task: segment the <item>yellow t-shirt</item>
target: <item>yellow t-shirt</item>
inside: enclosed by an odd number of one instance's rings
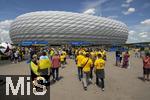
[[[102,58],[103,56],[103,54],[100,50],[97,55],[100,54],[101,54]]]
[[[53,56],[55,52],[52,50],[50,52],[50,56]]]
[[[86,57],[82,60],[81,65],[83,67],[83,70],[84,72],[89,72],[92,65],[93,63],[91,59]],[[89,59],[89,60],[88,60]],[[88,61],[88,62],[87,61]],[[87,62],[87,63],[86,63]],[[86,64],[86,65],[85,64]]]
[[[38,65],[34,64],[31,60],[30,67],[31,65],[31,70],[32,70],[34,74],[39,75],[41,74],[38,72]]]
[[[76,49],[75,52],[76,56],[78,54],[79,50]]]
[[[95,52],[92,52],[90,53],[93,59],[95,56]]]
[[[77,61],[77,67],[82,67],[81,64],[81,63],[84,58],[84,56],[82,55],[78,55],[76,59]]]
[[[65,55],[61,55],[60,58],[61,63],[63,60],[64,62]]]
[[[65,51],[62,51],[62,53],[66,58],[67,54]]]
[[[102,51],[102,55],[105,56],[106,55],[106,51],[104,51],[106,50]]]
[[[51,66],[51,61],[48,59],[40,59],[39,62],[39,68],[42,69],[50,68]]]
[[[106,52],[104,51],[102,51],[104,52],[100,51],[95,54],[98,54],[96,55],[101,54],[101,56],[103,59],[106,55]]]
[[[84,55],[86,55],[86,52],[84,50],[80,50],[79,53],[79,54],[82,53]]]
[[[96,70],[97,69],[104,69],[105,63],[105,61],[101,58],[97,59],[96,58],[94,65]]]

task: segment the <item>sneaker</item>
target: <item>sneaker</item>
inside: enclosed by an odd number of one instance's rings
[[[81,78],[79,78],[79,81],[81,81]]]
[[[104,91],[104,88],[102,88],[102,91]]]
[[[53,78],[53,82],[56,82],[55,78],[54,80]]]
[[[100,83],[96,82],[96,85],[99,86],[99,84]]]
[[[59,78],[56,78],[56,81],[59,81]]]
[[[92,82],[92,79],[90,77],[89,82]]]
[[[84,90],[87,91],[87,87],[84,87]]]

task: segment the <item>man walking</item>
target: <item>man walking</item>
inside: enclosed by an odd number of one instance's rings
[[[90,76],[90,68],[92,67],[93,63],[91,59],[90,60],[90,56],[89,53],[87,53],[85,58],[82,60],[81,64],[83,68],[83,81],[82,79],[83,83],[84,89],[87,90],[87,86],[89,82]]]
[[[100,54],[98,54],[98,60],[97,58],[94,64],[95,66],[96,79],[96,83],[99,87],[99,80],[101,80],[101,86],[103,92],[104,90],[104,84],[105,72],[104,71],[105,61],[106,60],[102,59],[102,55]]]

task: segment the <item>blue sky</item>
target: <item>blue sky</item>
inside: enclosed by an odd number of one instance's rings
[[[25,13],[36,11],[45,11],[50,10],[65,11],[82,13],[96,15],[94,16],[99,16],[106,17],[122,21],[123,22],[129,27],[129,37],[128,42],[142,42],[149,41],[150,43],[150,12],[149,14],[150,6],[150,0],[0,0],[0,32],[1,34],[5,34],[4,39],[1,38],[1,40],[7,40],[9,28],[10,23],[18,16]]]

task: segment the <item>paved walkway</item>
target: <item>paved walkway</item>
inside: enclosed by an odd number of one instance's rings
[[[95,76],[93,82],[94,83],[89,86],[87,91],[84,91],[83,88],[82,83],[78,81],[77,76],[77,69],[73,60],[68,59],[68,63],[65,69],[60,69],[60,74],[61,78],[59,82],[55,82],[57,83],[51,85],[50,90],[50,94],[51,100],[150,100],[150,82],[143,82],[140,78],[142,75],[142,60],[137,58],[131,57],[131,61],[130,64],[131,68],[129,69],[117,68],[119,67],[114,66],[114,53],[108,53],[108,60],[106,64],[106,71],[105,69],[106,74],[105,85],[106,87],[104,92],[102,92],[100,88],[98,88],[95,84]],[[11,64],[0,66],[0,74],[3,75],[27,75],[31,72],[29,72],[29,68],[25,61],[17,64]]]

